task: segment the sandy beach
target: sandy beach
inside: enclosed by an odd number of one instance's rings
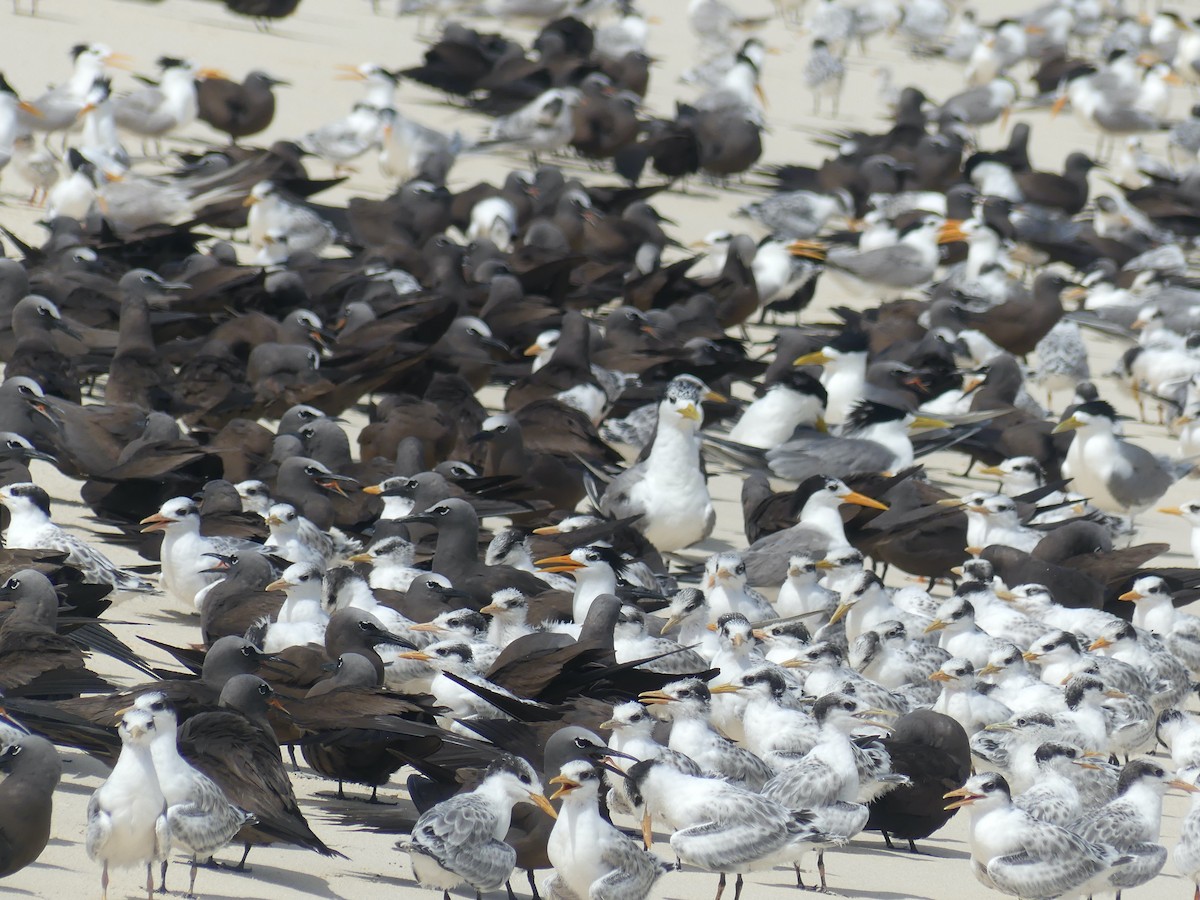
[[[23,97],[33,97],[69,72],[68,48],[79,41],[99,41],[133,57],[135,70],[150,75],[159,54],[186,57],[238,79],[255,67],[292,83],[279,91],[277,119],[254,143],[293,137],[343,114],[359,96],[359,84],[334,79],[336,65],[375,61],[393,68],[416,63],[435,30],[433,19],[395,18],[391,1],[375,16],[367,0],[303,0],[298,13],[264,33],[210,1],[176,0],[155,4],[119,0],[42,0],[37,19],[0,7],[0,68]],[[315,831],[347,859],[330,859],[292,848],[254,848],[248,874],[203,870],[196,886],[204,898],[301,898],[436,897],[415,885],[407,856],[394,848],[395,837],[352,826],[363,804],[333,799],[337,787],[302,768],[293,780]],[[762,163],[817,163],[830,152],[813,141],[826,128],[885,128],[875,68],[889,66],[896,85],[915,84],[939,100],[962,88],[962,67],[944,61],[911,59],[896,37],[874,38],[866,55],[854,48],[838,121],[815,117],[800,76],[810,39],[776,19],[761,34],[774,50],[763,73],[769,125]],[[865,834],[827,856],[830,890],[838,896],[900,900],[965,900],[993,895],[976,882],[970,871],[964,815],[921,845],[921,855],[886,851],[878,834]],[[64,751],[65,773],[55,798],[53,838],[38,862],[0,884],[0,894],[51,898],[98,896],[100,868],[86,858],[83,846],[86,803],[106,771],[83,754]],[[646,106],[662,113],[697,93],[677,78],[695,59],[697,41],[686,27],[685,0],[644,0],[644,11],[657,17],[648,44],[658,62]],[[697,182],[654,198],[660,212],[678,224],[669,231],[684,246],[716,229],[751,230],[754,224],[731,214],[754,193],[736,182],[726,190]],[[115,602],[107,617],[140,624],[114,626],[113,630],[147,657],[166,664],[164,655],[138,640],[139,634],[176,645],[198,641],[195,616],[159,595],[124,595]],[[1031,153],[1036,167],[1057,170],[1068,151],[1095,145],[1070,115],[1052,121],[1046,110],[1018,111],[1008,124],[1026,120],[1034,126]],[[477,137],[488,126],[486,117],[446,106],[435,92],[406,81],[398,90],[404,113],[420,122]],[[709,482],[719,513],[714,536],[685,554],[699,560],[719,549],[744,546],[737,474],[720,472]],[[92,529],[76,483],[39,461],[33,474],[55,501],[56,519],[103,543]],[[0,223],[30,243],[41,242],[40,211],[23,202],[28,190],[12,172],[0,181]],[[1137,541],[1169,541],[1174,551],[1160,560],[1166,565],[1191,565],[1186,522],[1151,512],[1139,518]],[[1137,411],[1111,379],[1102,378],[1126,345],[1115,339],[1088,333],[1092,372],[1104,395],[1128,415]],[[526,163],[516,156],[480,153],[463,157],[450,176],[452,191],[486,178],[498,184],[508,168]],[[319,197],[322,203],[342,204],[351,196],[385,197],[391,190],[370,153],[344,185]],[[691,870],[664,876],[651,896],[679,900],[708,898],[717,876]],[[792,871],[778,869],[749,875],[744,898],[760,900],[797,896]],[[942,453],[927,460],[931,476],[955,491],[992,484],[983,478],[961,479],[962,457]],[[803,320],[821,322],[828,307],[875,305],[882,297],[847,295],[827,280]],[[1192,886],[1168,864],[1158,879],[1126,897],[1161,898],[1191,896]],[[1129,422],[1126,433],[1135,441],[1159,452],[1177,452],[1163,426]],[[1173,793],[1167,798],[1163,843],[1173,848],[1187,801]],[[116,871],[109,893],[113,899],[140,896],[140,871]],[[403,788],[404,769],[379,794],[399,812],[412,809]],[[95,669],[123,683],[136,683],[135,673],[104,657],[94,657]],[[566,158],[563,167],[592,183],[617,183],[617,178]],[[222,141],[219,135],[197,122],[177,148]],[[502,30],[528,43],[535,30],[485,19],[471,25]],[[1200,496],[1200,481],[1184,481],[1167,496],[1172,504]],[[772,15],[775,7],[766,0],[739,0],[736,7],[747,15]],[[982,130],[981,145],[994,148],[1007,138],[996,124]],[[1176,89],[1171,114],[1181,117],[1192,102],[1186,89]],[[128,550],[109,545],[106,549],[122,565],[143,562]],[[181,892],[187,876],[184,865],[173,865],[168,886]],[[1034,5],[1022,0],[1002,4],[1007,15]],[[127,73],[117,74],[114,90],[136,86]],[[353,437],[366,421],[356,412],[348,417]],[[1147,149],[1161,154],[1166,139],[1151,138]],[[513,879],[518,895],[529,896],[520,872]],[[309,171],[328,178],[328,167],[316,160]],[[767,340],[770,329],[751,328],[753,339]],[[501,394],[488,389],[483,400],[495,406]],[[656,848],[667,855],[666,835],[659,835]],[[236,862],[236,847],[217,855]],[[1093,185],[1104,186],[1104,172],[1096,171]],[[981,19],[996,18],[995,11],[980,8]],[[904,573],[892,573],[890,582],[903,583]]]

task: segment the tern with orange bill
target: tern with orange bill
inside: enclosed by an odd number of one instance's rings
[[[792,556],[803,554],[824,556],[830,551],[849,546],[839,508],[845,504],[886,511],[886,504],[851,489],[839,479],[816,474],[803,481],[797,490],[797,504],[800,508],[799,521],[790,528],[761,537],[742,553],[746,583],[752,586],[776,585],[784,582]]]
[[[1130,590],[1120,595],[1118,599],[1136,603],[1132,621],[1136,627],[1158,635],[1175,657],[1194,674],[1200,670],[1200,618],[1175,608],[1172,591],[1166,581],[1158,575],[1145,575],[1134,582]]]
[[[558,788],[550,798],[563,800],[547,844],[547,853],[556,873],[545,888],[550,897],[562,896],[557,890],[559,883],[575,897],[619,897],[623,900],[644,900],[657,880],[671,868],[668,864],[624,834],[599,813],[599,797],[603,784],[601,770],[588,760],[571,760],[549,781]]]
[[[970,815],[969,834],[972,868],[977,879],[988,888],[1019,897],[1054,897],[1078,894],[1080,888],[1094,879],[1108,875],[1113,866],[1127,861],[1113,848],[1091,843],[1068,829],[1038,820],[1014,805],[1008,781],[994,771],[971,776],[964,787],[945,793],[946,809],[968,808]]]
[[[197,78],[223,76],[216,69],[198,69],[188,60],[164,56],[159,58],[158,63],[162,73],[159,86],[146,88],[117,98],[112,102],[116,121],[119,126],[143,137],[158,139],[185,128],[194,122],[198,114],[197,89]]]
[[[1150,508],[1180,479],[1195,470],[1195,463],[1185,460],[1175,460],[1155,454],[1130,442],[1117,432],[1117,413],[1107,401],[1095,400],[1081,405],[1054,429],[1054,433],[1078,431],[1068,451],[1062,473],[1074,479],[1073,486],[1104,511],[1134,516]]]
[[[495,890],[508,881],[516,862],[516,851],[502,840],[509,827],[513,808],[517,803],[532,803],[552,817],[558,814],[543,793],[535,771],[525,760],[504,754],[489,766],[482,780],[474,790],[458,794],[426,811],[416,822],[410,839],[397,845],[409,853],[416,879],[424,887],[443,890],[444,900],[449,900],[449,890],[465,883],[476,891]]]
[[[895,245],[864,251],[851,247],[815,245],[803,240],[789,246],[794,255],[823,261],[828,268],[845,273],[862,282],[876,287],[900,291],[922,286],[932,280],[939,263],[938,238],[943,222],[938,216],[927,215],[902,230]]]
[[[211,570],[211,558],[205,554],[227,555],[257,546],[246,541],[233,538],[201,534],[201,521],[199,507],[191,498],[179,497],[166,501],[159,510],[141,521],[143,533],[164,532],[160,556],[162,566],[161,585],[167,593],[189,606],[193,606],[197,593],[220,577]]]
[[[33,100],[22,122],[29,129],[46,132],[58,132],[70,129],[75,125],[95,81],[104,75],[106,67],[127,68],[130,59],[127,55],[115,53],[102,43],[77,44],[70,50],[75,67],[70,77]]]

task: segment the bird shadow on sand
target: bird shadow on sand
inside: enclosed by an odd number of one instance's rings
[[[332,889],[325,878],[293,869],[283,868],[256,863],[252,860],[247,870],[243,874],[226,868],[227,873],[247,876],[264,885],[272,885],[296,891],[310,897],[323,897],[341,900],[341,896]],[[217,895],[206,892],[202,895],[208,900],[225,900]],[[244,900],[246,894],[229,895],[228,900]]]
[[[919,859],[923,857],[930,857],[944,859],[967,859],[971,856],[967,851],[941,845],[920,846],[917,854],[910,853],[907,849],[901,849],[899,842],[896,849],[890,850],[883,845],[865,844],[867,845],[853,844],[838,849],[837,854],[855,855],[859,854],[879,856],[884,855],[901,859]],[[827,856],[827,860],[832,860],[833,856]]]
[[[245,34],[257,34],[262,36],[313,44],[323,44],[322,40],[314,35],[308,35],[273,25],[265,30],[257,28],[252,22],[229,19],[223,20],[215,18],[197,16],[191,19],[193,24],[205,26],[232,32],[237,32]]]

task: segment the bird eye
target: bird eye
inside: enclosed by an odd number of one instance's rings
[[[502,425],[497,427],[496,431],[500,433],[505,433],[509,430],[507,425]]]
[[[141,282],[145,284],[153,283],[153,280],[149,274],[141,276]]]
[[[12,578],[7,582],[6,588],[12,590],[18,589],[21,585],[20,580],[16,578]]]
[[[444,516],[448,514],[450,510],[448,507],[441,506],[435,509],[436,513],[440,516]]]
[[[273,692],[269,684],[264,683],[257,688],[259,694],[263,696],[267,696]]]
[[[256,651],[252,646],[246,646],[241,649],[242,656],[250,657],[255,655]]]
[[[304,468],[304,473],[311,476],[321,474],[317,468],[313,466],[308,466]]]

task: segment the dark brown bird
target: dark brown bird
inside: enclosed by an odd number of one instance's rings
[[[238,139],[255,135],[265,130],[272,122],[275,112],[275,98],[271,88],[290,84],[257,70],[248,73],[240,84],[225,78],[213,77],[202,79],[197,82],[198,117],[229,138],[231,144],[236,144]]]
[[[62,764],[52,743],[37,735],[21,735],[0,752],[0,770],[8,774],[0,784],[0,878],[12,875],[37,859],[49,841],[53,795],[61,777]]]
[[[918,710],[898,718],[892,733],[881,740],[892,760],[892,772],[908,776],[909,782],[870,802],[867,829],[881,831],[890,850],[892,837],[908,840],[911,853],[918,852],[914,841],[927,837],[943,826],[957,810],[945,811],[945,792],[962,787],[971,773],[971,756],[969,740],[965,730],[953,719],[929,710]]]
[[[243,869],[252,844],[292,843],[330,857],[343,855],[325,845],[310,828],[298,804],[290,781],[284,768],[277,741],[267,719],[267,709],[283,707],[272,688],[259,677],[247,674],[235,676],[226,685],[220,696],[221,709],[196,715],[181,726],[178,735],[179,751],[186,760],[215,782],[228,797],[235,798],[239,807],[255,816],[256,825],[243,827],[238,836],[245,848],[237,869]]]

